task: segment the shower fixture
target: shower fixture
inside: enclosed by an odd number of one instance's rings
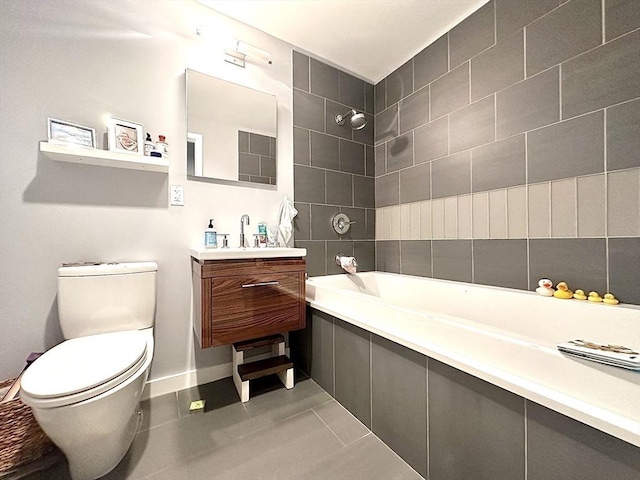
[[[359,113],[352,109],[346,113],[342,115],[340,114],[336,114],[335,119],[336,124],[341,126],[345,124],[346,119],[351,115],[350,123],[352,129],[356,130],[360,130],[366,126],[367,120],[364,113]]]

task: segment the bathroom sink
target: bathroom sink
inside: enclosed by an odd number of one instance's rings
[[[301,257],[305,257],[307,252],[305,248],[294,248],[276,247],[274,248],[224,248],[204,249],[206,248],[191,249],[191,256],[199,260],[222,260],[245,259],[268,258]]]

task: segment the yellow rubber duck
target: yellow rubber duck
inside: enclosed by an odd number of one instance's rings
[[[615,305],[619,303],[619,302],[612,293],[608,293],[604,295],[603,303],[611,305]]]
[[[586,300],[587,298],[583,290],[578,289],[574,292],[573,297],[575,299],[582,300]]]
[[[570,290],[565,282],[561,282],[556,285],[557,290],[554,292],[553,296],[556,298],[565,299],[569,299],[573,298],[573,291]]]
[[[599,292],[592,291],[590,293],[589,291],[588,301],[598,303],[598,302],[602,302],[602,299],[598,293]]]

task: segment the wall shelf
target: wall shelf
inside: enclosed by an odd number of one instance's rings
[[[164,173],[168,173],[169,165],[168,160],[158,158],[132,154],[114,152],[103,150],[54,144],[43,141],[40,144],[40,152],[44,154],[49,158],[55,161],[59,161],[83,164],[157,172]]]

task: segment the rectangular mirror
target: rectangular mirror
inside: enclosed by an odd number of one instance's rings
[[[277,154],[276,150],[277,104],[275,96],[214,77],[192,70],[186,69],[187,140],[187,176],[206,179],[220,183],[275,189],[277,176]]]

